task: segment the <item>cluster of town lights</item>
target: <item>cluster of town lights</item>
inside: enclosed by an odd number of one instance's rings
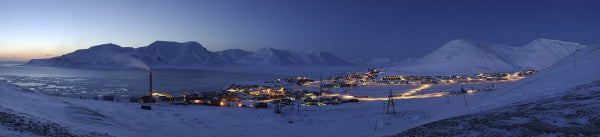
[[[386,76],[380,81],[376,80],[376,74],[377,70],[369,70],[364,76],[359,73],[355,73],[347,76],[340,76],[332,79],[315,81],[304,77],[297,77],[288,79],[287,82],[296,84],[299,86],[315,86],[333,88],[342,88],[349,87],[353,89],[357,86],[357,82],[365,86],[380,86],[403,85],[412,85],[417,87],[409,89],[404,92],[397,94],[390,93],[390,96],[380,97],[353,96],[348,94],[325,92],[321,89],[319,93],[313,92],[306,90],[294,90],[291,88],[285,88],[281,86],[247,85],[233,85],[225,90],[226,94],[212,95],[212,98],[198,98],[198,95],[188,101],[195,104],[205,104],[224,107],[248,107],[244,105],[239,100],[251,101],[252,102],[257,101],[263,104],[274,101],[293,100],[296,98],[303,98],[308,97],[305,105],[316,105],[315,102],[320,103],[317,105],[325,105],[323,102],[331,104],[339,104],[348,102],[369,101],[383,101],[391,99],[416,99],[440,97],[457,94],[454,91],[417,94],[438,84],[472,83],[491,82],[516,81],[534,73],[534,70],[528,70],[511,73],[483,73],[472,76]],[[176,100],[170,95],[165,93],[151,92],[151,97],[159,97],[159,99],[168,99],[171,101]],[[479,90],[474,89],[465,90],[461,88],[460,94],[473,94]],[[187,101],[186,95],[184,95],[182,100]],[[288,96],[286,91],[291,91]],[[330,85],[325,81],[331,81]],[[282,79],[277,79],[278,83]],[[486,89],[481,90],[486,91]],[[252,105],[247,106],[252,107]]]

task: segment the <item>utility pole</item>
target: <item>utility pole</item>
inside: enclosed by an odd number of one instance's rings
[[[447,99],[446,101],[448,105],[450,102],[449,95],[447,95],[449,94],[445,95]],[[441,91],[440,90],[440,92],[441,92]]]
[[[323,81],[324,83],[323,79],[323,75],[321,73],[320,75],[320,82],[318,83],[320,83],[319,87],[319,91],[322,92],[323,90],[322,91]]]
[[[280,102],[282,101],[279,101],[274,109],[274,113],[278,114],[282,113],[281,107],[281,103]]]
[[[384,115],[386,112],[386,103],[384,102],[382,102],[382,108]]]
[[[300,102],[297,102],[297,115],[299,115],[300,109]]]
[[[375,120],[375,126],[374,130],[376,131],[377,130],[377,126],[378,122],[379,121]]]
[[[466,94],[463,94],[465,105],[465,107],[469,107],[468,106],[466,98]]]
[[[389,93],[387,105],[387,109],[386,114],[393,114],[397,113],[395,111],[395,107],[393,99],[393,97],[391,89],[390,88]]]
[[[579,50],[580,49],[576,49],[574,53],[572,54],[573,58],[574,67],[577,67],[575,55]]]

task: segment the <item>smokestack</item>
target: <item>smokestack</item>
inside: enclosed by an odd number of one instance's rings
[[[149,94],[151,97],[153,92],[152,79],[152,72],[153,71],[149,70]]]

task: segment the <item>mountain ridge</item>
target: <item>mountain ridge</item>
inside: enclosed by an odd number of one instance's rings
[[[138,60],[151,66],[158,66],[162,68],[195,67],[226,65],[258,65],[281,66],[289,66],[308,65],[312,66],[335,65],[352,65],[329,52],[319,51],[312,51],[308,53],[302,52],[294,52],[270,48],[264,48],[257,51],[247,51],[239,49],[231,49],[213,52],[207,49],[199,43],[194,41],[182,42],[184,43],[169,41],[156,41],[146,46],[137,48],[127,47],[123,47],[111,43],[96,45],[86,49],[80,49],[73,52],[56,57],[43,59],[32,59],[24,65],[39,66],[72,67],[93,68],[128,68],[129,60]],[[260,51],[268,51],[266,50],[278,52],[276,54],[259,56]]]
[[[576,43],[554,40],[538,38],[527,44],[520,47],[516,47],[494,44],[487,44],[467,39],[458,39],[452,40],[430,53],[421,58],[409,62],[399,63],[393,66],[384,68],[384,69],[392,72],[392,74],[418,74],[437,75],[460,74],[470,74],[496,72],[508,72],[525,69],[530,69],[539,70],[549,66],[557,62],[573,53],[577,50],[587,46]]]

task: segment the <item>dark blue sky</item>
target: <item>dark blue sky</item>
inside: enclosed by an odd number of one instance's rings
[[[421,57],[450,40],[458,38],[466,38],[487,43],[503,44],[513,46],[521,46],[537,38],[555,39],[593,45],[600,44],[600,1],[545,1],[541,0],[515,1],[462,0],[454,1],[445,0],[427,1],[423,0],[407,1],[363,0],[200,0],[179,0],[165,1],[145,0],[135,1],[131,0],[79,1],[74,0],[36,1],[7,0],[0,2],[0,35],[3,39],[0,43],[0,58],[35,58],[58,55],[94,45],[112,42],[124,46],[135,47],[144,46],[156,40],[187,41],[198,41],[212,51],[234,48],[253,50],[264,47],[271,47],[296,51],[311,50],[328,50],[344,58],[394,57],[398,58]]]

